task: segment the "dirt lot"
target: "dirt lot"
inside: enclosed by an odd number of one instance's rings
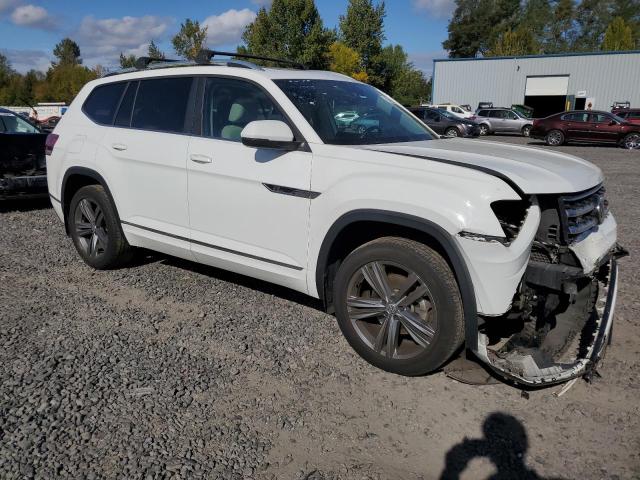
[[[441,373],[422,378],[407,379],[382,372],[359,360],[343,339],[333,318],[321,312],[316,302],[293,292],[239,276],[158,255],[149,255],[130,268],[111,272],[94,272],[82,263],[47,202],[9,203],[0,207],[0,478],[128,478],[385,479],[484,478],[497,473],[499,478],[640,478],[640,270],[639,266],[640,154],[611,147],[571,147],[558,148],[595,162],[605,171],[610,201],[619,223],[621,243],[636,254],[623,261],[613,344],[594,384],[579,381],[564,397],[555,397],[558,387],[532,392],[527,400],[519,390],[505,384],[477,387],[457,383]],[[493,137],[493,141],[529,142],[517,137]]]

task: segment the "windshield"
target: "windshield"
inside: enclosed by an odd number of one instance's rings
[[[423,124],[393,101],[371,86],[355,82],[327,80],[276,80],[275,82],[295,105],[314,129],[324,143],[340,145],[357,145],[391,143],[430,140],[434,138]],[[341,118],[343,113],[347,113],[356,118],[349,122],[335,120]]]
[[[446,110],[440,109],[438,109],[438,113],[447,118],[453,120],[459,121],[460,119],[460,117]]]
[[[38,129],[25,120],[16,115],[10,113],[0,112],[0,132],[9,133],[40,133]]]

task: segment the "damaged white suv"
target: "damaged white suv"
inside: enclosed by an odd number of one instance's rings
[[[616,243],[616,222],[609,211],[601,171],[585,161],[561,153],[477,140],[441,139],[400,105],[373,87],[335,73],[294,69],[263,68],[240,60],[210,61],[217,52],[205,51],[198,64],[140,62],[139,67],[88,83],[82,90],[47,141],[48,188],[54,207],[84,262],[97,269],[115,268],[130,258],[132,247],[142,247],[269,281],[320,298],[337,319],[348,342],[367,361],[390,372],[416,376],[439,368],[463,345],[499,374],[521,384],[538,385],[560,382],[592,372],[610,338],[617,283],[616,259],[625,252]]]

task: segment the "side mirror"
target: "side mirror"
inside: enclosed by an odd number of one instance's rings
[[[258,121],[253,121],[246,125],[241,134],[242,143],[246,146],[262,149],[270,149],[290,151],[297,150],[300,146],[301,142],[296,141],[293,133],[290,127],[284,122],[275,120],[260,120]]]

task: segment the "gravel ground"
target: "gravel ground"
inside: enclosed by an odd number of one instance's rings
[[[638,478],[640,474],[640,343],[640,272],[637,254],[623,261],[614,340],[595,383],[578,382],[564,397],[555,397],[558,387],[530,392],[528,398],[506,383],[480,387],[460,384],[440,374],[410,379],[387,374],[364,363],[349,348],[332,317],[321,312],[318,302],[290,291],[236,275],[151,253],[129,268],[110,272],[94,272],[83,264],[47,202],[11,202],[0,207],[0,478],[128,478],[385,479],[482,478],[498,473],[503,478]],[[631,252],[639,252],[640,154],[613,147],[558,147],[595,162],[605,171],[610,200],[620,225],[620,240]],[[499,141],[537,144],[518,137],[492,137]]]

